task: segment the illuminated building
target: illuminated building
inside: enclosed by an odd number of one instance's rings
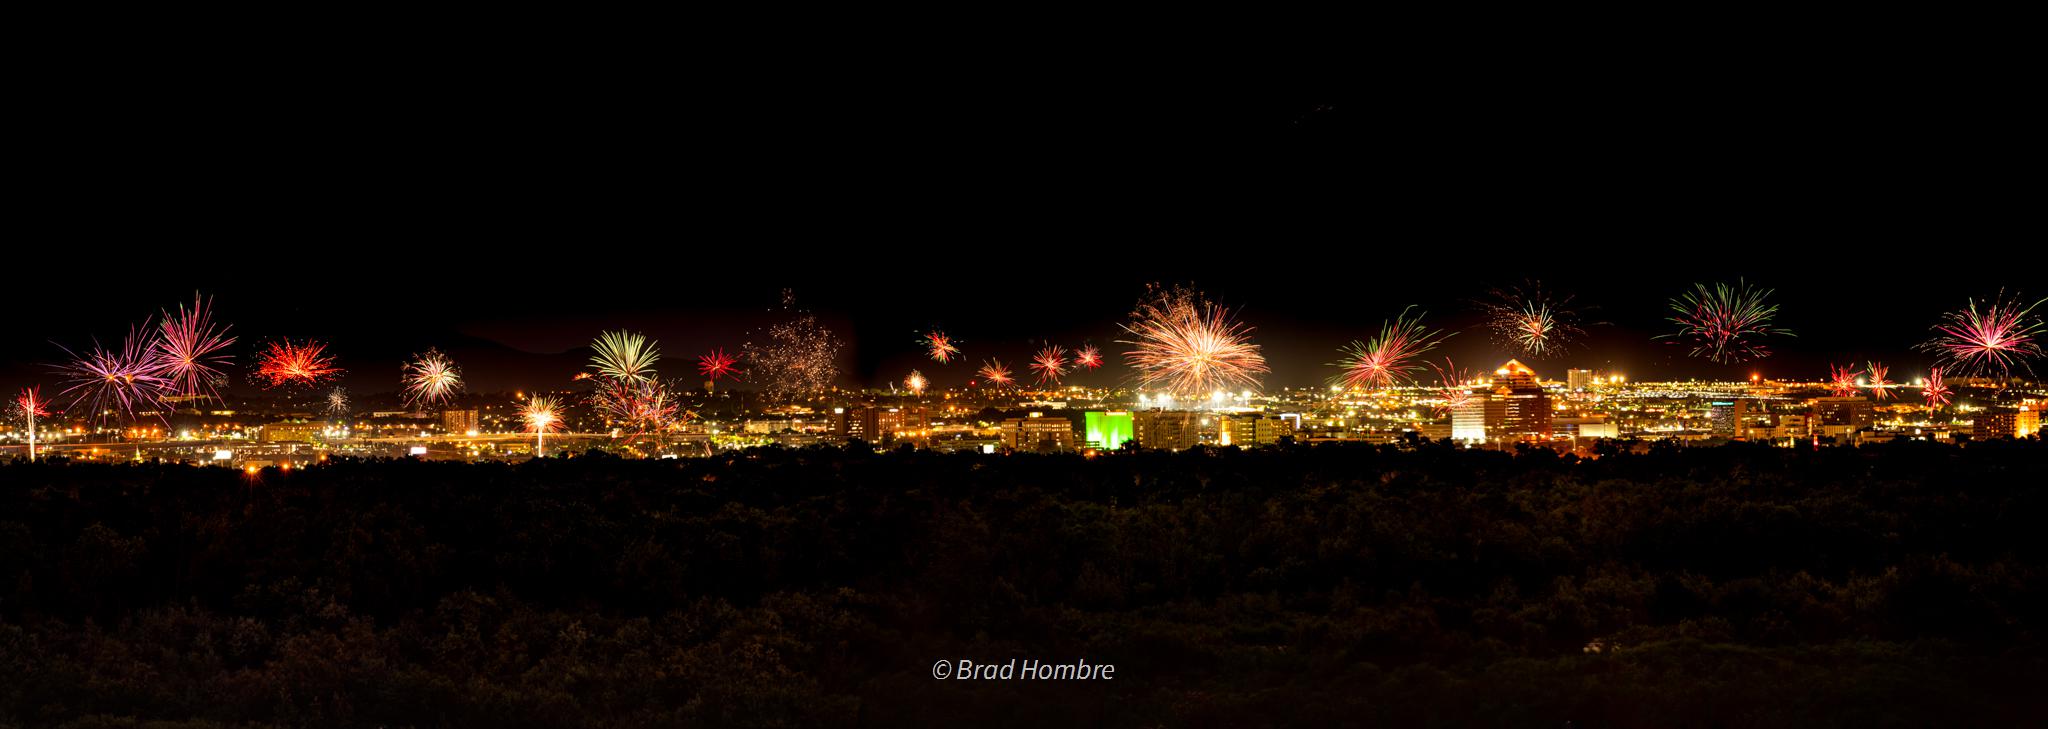
[[[1491,397],[1484,393],[1478,393],[1451,411],[1452,428],[1450,437],[1454,440],[1468,442],[1484,442],[1487,437],[1487,413]]]
[[[1712,435],[1737,439],[1747,437],[1746,422],[1748,415],[1748,400],[1737,399],[1729,401],[1715,401],[1710,403],[1710,420],[1712,424]]]
[[[1034,411],[1029,417],[1005,419],[1001,424],[1001,442],[1007,449],[1043,452],[1069,450],[1074,448],[1074,434],[1071,422],[1064,417],[1046,418]]]
[[[1492,396],[1487,402],[1486,412],[1487,416],[1486,431],[1491,438],[1499,440],[1517,440],[1527,438],[1548,438],[1551,434],[1552,403],[1540,384],[1536,372],[1516,360],[1510,360],[1496,370],[1492,388]]]
[[[1162,411],[1154,410],[1134,413],[1134,428],[1136,440],[1141,446],[1149,449],[1172,450],[1182,450],[1196,445],[1199,441],[1200,422],[1197,414],[1189,411]]]
[[[2040,406],[2030,405],[2023,405],[2016,409],[1983,413],[1977,416],[1973,428],[1973,436],[1977,438],[2025,438],[2040,432]]]
[[[1128,411],[1087,411],[1084,416],[1085,441],[1088,447],[1103,450],[1116,450],[1122,447],[1124,443],[1135,438],[1133,415]]]
[[[1276,444],[1283,432],[1291,432],[1289,425],[1276,417],[1269,417],[1257,414],[1222,416],[1219,428],[1219,444],[1245,447]]]
[[[465,410],[447,410],[442,413],[442,421],[443,427],[446,432],[458,434],[478,430],[479,412],[475,408]]]
[[[1811,411],[1810,425],[1817,431],[1826,427],[1845,428],[1852,432],[1868,428],[1873,424],[1873,404],[1863,396],[1849,397],[1820,397],[1814,399]]]
[[[1594,372],[1588,369],[1568,369],[1567,374],[1567,386],[1569,391],[1578,392],[1588,391],[1592,388],[1595,379]]]
[[[260,430],[259,440],[263,442],[313,442],[325,426],[320,423],[299,423],[282,422],[263,425]]]
[[[927,433],[928,423],[926,407],[867,408],[864,414],[869,425],[868,432],[876,434],[878,443],[889,444],[901,441],[921,441]]]

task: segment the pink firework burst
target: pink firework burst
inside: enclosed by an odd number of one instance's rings
[[[1888,380],[1888,367],[1880,363],[1873,362],[1869,364],[1869,380],[1866,386],[1870,391],[1874,400],[1885,400],[1892,396],[1890,390],[1897,385]]]
[[[1086,345],[1076,351],[1074,362],[1077,366],[1093,369],[1100,368],[1103,364],[1101,352],[1095,345]]]
[[[1344,370],[1337,380],[1344,386],[1355,388],[1387,387],[1410,380],[1421,368],[1420,357],[1453,335],[1441,333],[1421,325],[1422,313],[1410,320],[1411,305],[1394,319],[1384,323],[1381,332],[1370,340],[1361,342],[1355,341],[1343,350],[1344,360],[1334,364]]]
[[[960,354],[960,349],[946,333],[936,330],[923,335],[922,340],[930,358],[941,363],[948,363]]]
[[[103,348],[95,341],[91,350],[81,355],[64,350],[74,358],[59,368],[70,384],[59,394],[70,399],[64,409],[75,411],[82,405],[88,407],[89,417],[99,422],[105,422],[117,414],[131,420],[143,411],[164,412],[163,398],[172,392],[170,381],[159,374],[159,367],[152,354],[154,347],[151,324],[145,322],[141,327],[132,327],[119,349]]]
[[[1433,407],[1438,416],[1450,413],[1473,402],[1475,398],[1470,381],[1474,378],[1470,373],[1457,369],[1453,361],[1447,358],[1443,367],[1438,367],[1431,362],[1430,367],[1438,373],[1444,393],[1442,399]]]
[[[2008,301],[2002,292],[1981,310],[1975,300],[1971,298],[1967,309],[1944,315],[1945,322],[1934,327],[1938,334],[1932,339],[1919,345],[1919,349],[1936,353],[1944,366],[1967,375],[1994,374],[2000,377],[2009,377],[2014,367],[2032,373],[2030,360],[2044,355],[2040,339],[2044,326],[2041,318],[2032,312],[2043,302],[2023,305],[2018,300]]]
[[[175,314],[166,311],[153,346],[153,358],[157,369],[167,380],[172,394],[195,399],[202,395],[218,399],[216,383],[226,379],[221,368],[229,365],[231,360],[220,352],[233,343],[235,338],[226,335],[231,327],[217,326],[212,322],[209,301],[196,295],[192,308],[187,309],[181,304]]]
[[[1851,397],[1857,394],[1860,387],[1859,381],[1863,373],[1858,369],[1854,369],[1852,365],[1830,366],[1829,387],[1832,395],[1838,397]]]
[[[986,381],[988,387],[999,389],[1006,388],[1014,385],[1015,381],[1010,369],[997,359],[992,359],[985,362],[977,374]]]
[[[257,356],[254,377],[267,389],[283,386],[294,387],[309,386],[336,379],[344,371],[334,365],[333,358],[325,353],[326,344],[318,341],[299,343],[281,341],[269,343]]]
[[[737,377],[740,371],[736,368],[737,358],[724,352],[722,348],[718,348],[704,355],[700,356],[698,368],[700,373],[715,383],[719,378],[729,376]]]
[[[1934,367],[1931,372],[1923,388],[1923,395],[1930,410],[1934,410],[1947,405],[1951,402],[1952,390],[1944,383],[1941,367]]]
[[[1696,284],[1694,290],[1671,300],[1670,307],[1677,314],[1669,319],[1681,327],[1678,332],[1657,337],[1683,340],[1693,344],[1690,356],[1705,356],[1715,363],[1736,363],[1769,357],[1771,351],[1761,341],[1772,336],[1793,336],[1791,331],[1776,327],[1773,323],[1778,306],[1767,302],[1772,290],[1755,288],[1742,281],[1733,284]]]
[[[1068,361],[1063,347],[1048,345],[1035,356],[1028,367],[1037,373],[1036,381],[1040,384],[1050,383],[1056,385],[1067,372]]]

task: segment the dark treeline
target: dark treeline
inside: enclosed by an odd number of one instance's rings
[[[0,466],[0,725],[93,727],[1034,725],[1039,726],[2008,726],[2048,717],[2048,664],[2039,633],[2048,614],[2048,448],[2037,442],[1980,443],[1965,448],[1906,442],[1860,449],[1672,448],[1584,461],[1552,454],[1330,447],[1081,457],[766,450],[699,461],[625,461],[598,455],[517,465],[346,461],[293,472],[51,463]],[[938,659],[1015,659],[1116,664],[1112,682],[937,681],[929,673]]]

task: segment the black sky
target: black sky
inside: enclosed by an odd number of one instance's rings
[[[583,356],[572,351],[603,328],[640,328],[662,340],[669,375],[687,380],[686,360],[712,345],[736,349],[788,287],[848,337],[847,384],[886,383],[917,366],[942,386],[964,383],[971,367],[917,360],[916,331],[940,325],[963,340],[970,360],[993,355],[1019,366],[1037,341],[1116,347],[1116,323],[1149,281],[1191,281],[1242,313],[1275,366],[1272,386],[1320,383],[1337,348],[1412,303],[1458,334],[1445,354],[1478,366],[1507,356],[1477,325],[1470,299],[1529,277],[1576,296],[1597,326],[1582,349],[1535,365],[1617,367],[1636,376],[1820,376],[1829,360],[1883,358],[1910,379],[1927,361],[1909,350],[1944,311],[2003,288],[2048,295],[2038,218],[2041,118],[2020,72],[1983,64],[1525,62],[1368,66],[1345,78],[1286,67],[1226,72],[990,71],[938,64],[890,67],[835,63],[777,69],[657,71],[598,63],[488,64],[442,59],[434,63],[111,65],[36,86],[17,107],[14,151],[25,182],[7,264],[16,287],[0,370],[8,385],[56,381],[38,366],[77,346],[205,290],[245,343],[281,336],[330,338],[359,390],[390,389],[400,357],[432,344],[471,355],[470,378],[481,389],[533,387],[566,380]],[[1782,324],[1800,335],[1756,367],[1708,365],[1658,342],[1665,300],[1693,283],[1742,277],[1778,291]],[[1077,380],[1107,385],[1122,369]]]

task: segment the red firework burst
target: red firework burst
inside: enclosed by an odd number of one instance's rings
[[[1467,405],[1476,399],[1471,385],[1467,384],[1474,378],[1470,373],[1457,369],[1453,361],[1447,358],[1443,367],[1438,367],[1432,363],[1430,366],[1437,371],[1444,394],[1440,402],[1433,407],[1438,416],[1444,415]]]
[[[1100,368],[1103,363],[1101,354],[1098,348],[1093,345],[1086,345],[1075,352],[1074,364],[1091,369]]]
[[[1669,319],[1680,326],[1680,331],[1657,337],[1682,339],[1694,344],[1690,356],[1705,356],[1715,363],[1735,363],[1768,357],[1771,351],[1760,341],[1771,336],[1793,336],[1792,332],[1775,326],[1773,322],[1778,306],[1766,302],[1772,290],[1755,288],[1739,280],[1736,285],[1720,284],[1710,287],[1705,284],[1695,284],[1696,289],[1670,301],[1670,307],[1677,314]]]
[[[986,381],[989,387],[1000,389],[1014,385],[1014,379],[1010,369],[998,360],[992,359],[985,362],[983,366],[978,370],[978,375]]]
[[[1036,381],[1040,384],[1050,383],[1059,384],[1061,379],[1068,371],[1064,347],[1048,345],[1035,356],[1029,366],[1037,375]]]
[[[739,371],[736,367],[737,358],[724,352],[722,348],[718,348],[704,355],[700,356],[698,368],[701,374],[714,382],[725,376],[738,376]]]
[[[1932,410],[1948,405],[1951,401],[1952,393],[1951,389],[1944,383],[1941,368],[1935,367],[1931,371],[1923,390],[1923,396],[1926,400],[1928,408]]]
[[[1829,389],[1835,397],[1850,397],[1856,395],[1860,387],[1859,381],[1863,373],[1851,365],[1831,366],[1830,371]]]
[[[282,341],[270,343],[257,355],[255,377],[267,389],[282,386],[304,386],[317,384],[337,377],[344,371],[334,365],[333,358],[325,354],[326,343],[314,341],[299,343]]]
[[[923,335],[922,339],[930,358],[941,363],[948,363],[960,354],[960,350],[950,337],[943,332],[936,330]]]
[[[1419,357],[1431,350],[1450,336],[1424,327],[1418,314],[1412,321],[1408,316],[1411,306],[1394,319],[1385,323],[1380,333],[1368,341],[1354,342],[1344,350],[1345,358],[1334,365],[1345,369],[1338,379],[1344,386],[1356,388],[1386,387],[1411,379],[1420,368]]]
[[[1874,400],[1885,400],[1892,396],[1891,389],[1897,385],[1888,380],[1888,367],[1880,363],[1870,362],[1869,366],[1870,372],[1867,386]]]
[[[2003,291],[1981,311],[1973,298],[1966,310],[1945,314],[1947,322],[1933,328],[1939,333],[1934,339],[1919,345],[1920,349],[1936,353],[1944,365],[1968,375],[1996,373],[2000,377],[2008,377],[2015,367],[2032,372],[2029,360],[2043,356],[2044,351],[2040,339],[2044,326],[2041,318],[2032,313],[2043,301],[2022,306],[2020,301],[2006,301]]]

